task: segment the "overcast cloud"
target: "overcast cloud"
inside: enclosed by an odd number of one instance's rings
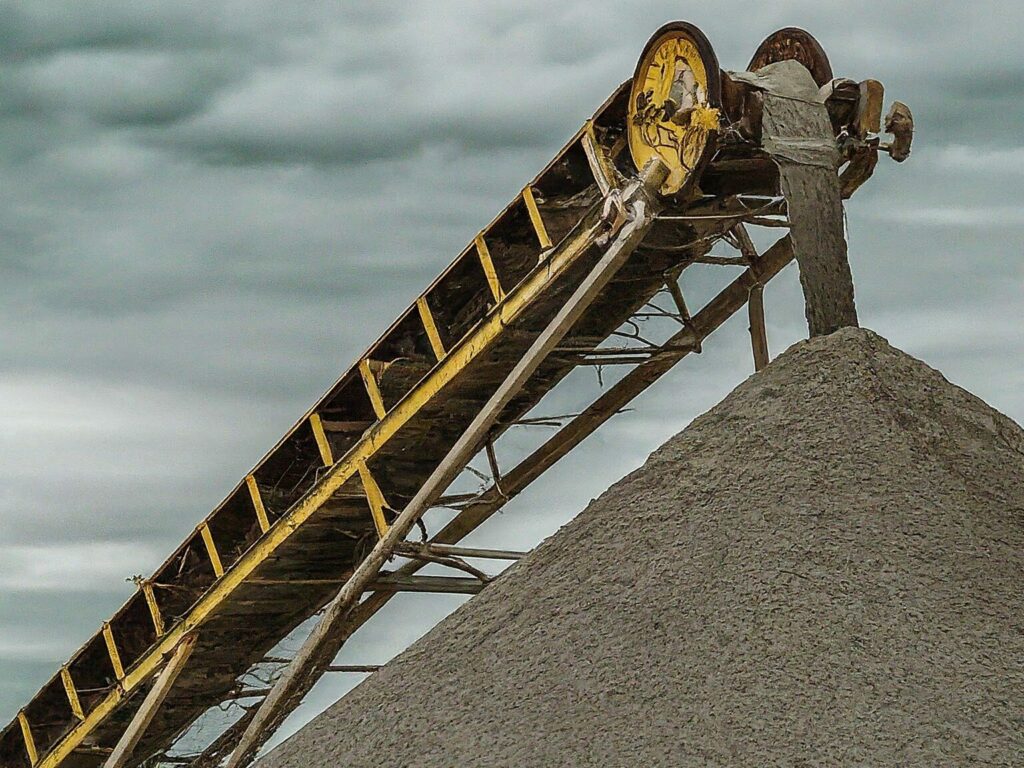
[[[0,722],[4,722],[132,590],[125,578],[151,571],[337,376],[535,173],[618,83],[629,76],[646,39],[664,21],[686,17],[708,33],[725,68],[742,68],[763,36],[782,25],[803,25],[821,39],[838,74],[877,78],[914,109],[918,130],[914,155],[902,168],[885,161],[847,209],[861,321],[1019,421],[1024,420],[1023,298],[1024,62],[1019,38],[1024,12],[1019,4],[763,2],[517,2],[347,3],[0,0]],[[750,373],[743,319],[739,319],[593,439],[476,538],[508,547],[531,547]],[[420,604],[415,618],[370,627],[345,650],[352,662],[385,661],[458,601],[402,597],[389,616]],[[806,333],[793,268],[768,289],[769,336],[775,354]],[[345,685],[334,681],[317,689],[302,717],[330,701]]]

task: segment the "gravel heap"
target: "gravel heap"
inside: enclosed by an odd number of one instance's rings
[[[793,347],[660,449],[528,557],[263,760],[261,768],[396,766],[868,766],[1021,765],[1024,760],[1024,432],[1018,425],[869,331],[849,328]]]

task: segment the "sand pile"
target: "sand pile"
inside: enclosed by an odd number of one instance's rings
[[[263,768],[322,766],[580,766],[1020,765],[1024,758],[1024,430],[869,331],[847,329],[794,347],[663,447],[499,580],[262,761]]]

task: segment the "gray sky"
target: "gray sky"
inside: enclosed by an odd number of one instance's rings
[[[913,158],[900,168],[886,160],[848,208],[850,247],[862,322],[1017,420],[1024,420],[1023,300],[1024,58],[1018,42],[1024,11],[1013,3],[923,3],[727,2],[516,2],[343,3],[0,0],[0,722],[4,723],[131,592],[130,575],[150,572],[349,364],[534,174],[632,69],[646,39],[663,22],[684,17],[705,30],[725,68],[742,68],[763,36],[782,25],[804,25],[824,43],[837,74],[878,79],[914,109],[918,130]],[[743,319],[731,323],[618,421],[606,427],[476,538],[508,547],[531,547],[750,373]],[[351,642],[345,657],[353,662],[386,660],[458,602],[408,596]],[[770,344],[778,353],[806,331],[792,267],[768,289]],[[302,717],[331,700],[346,684],[334,680],[316,690]]]

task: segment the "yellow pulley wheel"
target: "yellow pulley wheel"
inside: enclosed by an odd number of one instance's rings
[[[720,120],[721,77],[717,58],[708,40],[698,28],[685,22],[672,22],[659,29],[646,45],[633,77],[627,116],[628,143],[635,166],[640,170],[653,158],[658,157],[669,169],[669,175],[660,192],[672,196],[692,184],[714,151],[715,139]]]

